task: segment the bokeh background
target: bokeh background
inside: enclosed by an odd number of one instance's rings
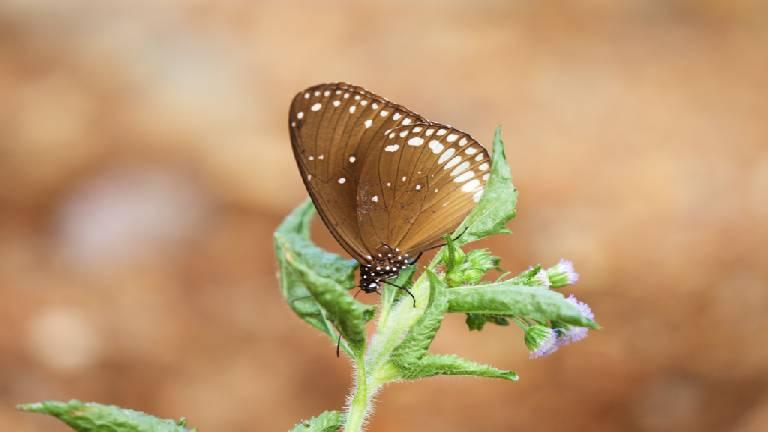
[[[768,422],[768,140],[768,2],[742,0],[444,1],[328,2],[6,0],[0,3],[0,426],[9,432],[68,431],[52,419],[15,412],[15,403],[52,398],[93,400],[137,408],[165,417],[185,416],[202,431],[284,431],[300,419],[342,406],[351,377],[349,362],[335,357],[332,343],[293,316],[279,295],[270,235],[285,214],[306,197],[290,152],[286,113],[291,96],[307,85],[342,80],[360,84],[429,117],[467,130],[488,146],[494,127],[502,123],[520,198],[514,234],[485,241],[512,271],[572,258],[583,278],[571,291],[592,305],[604,330],[543,360],[529,361],[518,329],[492,327],[469,334],[460,315],[447,320],[432,348],[519,371],[519,383],[465,378],[439,378],[390,386],[380,394],[370,431],[766,431]],[[341,251],[318,221],[314,236],[322,246]]]

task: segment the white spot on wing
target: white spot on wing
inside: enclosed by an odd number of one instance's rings
[[[489,178],[490,174],[488,173],[487,173],[482,176],[483,181],[487,181]]]
[[[472,180],[462,185],[461,190],[465,192],[472,192],[476,190],[477,188],[481,187],[481,184],[479,180],[475,179]]]
[[[467,138],[464,137],[459,140],[459,145],[461,146],[465,146],[468,142]]]
[[[351,155],[348,160],[349,160],[350,163],[354,163],[356,161],[356,157],[353,155]]]
[[[404,130],[399,133],[400,138],[401,137],[406,137],[404,136],[408,135],[409,131],[408,130]]]
[[[341,177],[338,179],[338,183],[340,184],[344,184],[346,181],[347,180],[343,177]]]
[[[394,152],[398,150],[400,146],[397,144],[392,144],[394,145],[389,145],[385,147],[384,151],[389,152]]]
[[[439,136],[445,135],[447,132],[447,130],[442,128],[438,130],[436,134]]]
[[[458,176],[454,179],[454,181],[459,183],[464,182],[474,177],[474,173],[471,169]]]
[[[327,91],[324,91],[323,95],[326,97],[330,95],[330,91],[329,90],[325,90]]]
[[[361,102],[360,100],[360,105],[365,106],[369,103],[368,102],[367,100],[362,100]]]
[[[454,177],[458,175],[467,170],[470,165],[469,161],[464,161],[458,166],[450,173],[450,176]]]
[[[475,161],[482,161],[484,159],[484,155],[483,153],[480,153],[475,157]]]
[[[411,124],[412,120],[409,118],[405,118],[402,123],[403,125],[407,125]]]
[[[356,107],[357,106],[354,105],[350,106],[349,111],[350,113],[354,113],[356,109]]]
[[[304,94],[304,98],[307,99],[310,97],[310,93],[308,92]]]
[[[465,150],[465,154],[466,153],[470,155],[477,153],[479,150],[478,148],[474,147],[469,147]]]
[[[401,115],[400,113],[395,113],[392,118],[395,121],[400,120],[398,119],[402,116]]]
[[[297,118],[300,119],[302,119],[304,115],[304,113],[302,112],[298,112],[297,114]]]
[[[320,96],[320,91],[318,90],[314,92],[314,96]]]
[[[444,169],[449,169],[458,164],[462,160],[461,156],[456,156],[448,162],[444,167]]]
[[[320,154],[318,157],[319,160],[323,160],[324,158],[324,154]]]
[[[380,116],[383,117],[387,117],[389,113],[388,111],[384,110],[383,109],[380,113]]]
[[[431,140],[429,143],[429,147],[432,151],[432,152],[436,154],[440,153],[443,149],[444,147],[439,141],[435,140]]]
[[[321,109],[322,105],[320,103],[316,103],[312,105],[311,110],[314,111],[319,111]]]
[[[413,128],[413,132],[416,133],[418,133],[422,131],[424,129],[420,126],[417,126]]]
[[[430,136],[434,133],[434,129],[430,129],[432,128],[428,129],[427,129],[425,134],[427,135],[425,136]]]
[[[475,192],[473,196],[473,201],[475,202],[479,202],[482,197],[484,190],[485,189],[481,188]]]
[[[489,166],[489,164],[487,162],[480,165],[479,168],[481,171],[485,171],[488,170]]]
[[[315,159],[314,156],[310,155],[308,156],[308,160],[313,161]]]
[[[419,184],[416,185],[416,190],[420,190],[421,189],[421,185]]]
[[[372,126],[373,122],[373,120],[371,119],[369,119],[364,122],[366,128],[370,128]]]
[[[404,176],[400,179],[404,182],[408,179],[406,178],[408,177]]]
[[[420,146],[422,145],[424,141],[422,138],[418,137],[412,137],[414,138],[410,138],[407,143],[412,146]]]
[[[375,110],[376,109],[378,109],[378,104],[374,102],[373,104],[372,102],[371,108]]]
[[[445,162],[449,159],[455,154],[456,150],[453,148],[449,148],[444,152],[443,152],[438,160],[438,164],[441,164]]]
[[[334,107],[336,107],[340,106],[341,102],[338,100],[334,100],[332,103]]]
[[[449,134],[446,139],[448,143],[449,142],[455,142],[458,137],[458,135],[456,134]]]
[[[371,199],[373,202],[377,202],[379,201],[379,197],[376,195],[371,198]]]

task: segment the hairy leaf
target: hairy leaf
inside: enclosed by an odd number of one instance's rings
[[[72,400],[68,402],[48,401],[19,405],[18,409],[29,412],[46,414],[56,417],[76,431],[81,432],[194,432],[196,429],[187,429],[185,420],[176,421],[159,419],[150,415],[133,410],[120,408],[115,406],[81,402],[77,400]]]
[[[513,184],[510,168],[507,163],[501,133],[501,127],[498,127],[495,132],[493,142],[491,170],[489,179],[481,199],[475,207],[455,232],[464,234],[456,241],[461,245],[493,234],[510,232],[505,225],[516,215],[517,191]]]
[[[428,355],[413,364],[402,377],[408,379],[415,379],[443,375],[454,375],[473,376],[505,379],[514,381],[518,380],[518,376],[514,371],[503,370],[459,357],[455,355]]]
[[[441,324],[443,317],[447,310],[448,305],[445,291],[446,285],[435,273],[430,270],[425,271],[429,283],[430,295],[428,304],[422,315],[416,323],[411,327],[403,341],[394,349],[391,356],[394,363],[399,367],[407,367],[410,362],[416,361],[425,355]]]
[[[511,316],[529,318],[540,322],[557,321],[581,327],[598,328],[597,323],[583,316],[575,305],[565,300],[564,296],[558,292],[538,287],[513,285],[510,281],[490,284],[455,288],[448,290],[449,312],[498,315]]]
[[[319,415],[308,420],[300,422],[291,429],[290,432],[336,432],[343,424],[343,415],[337,411],[325,411]]]
[[[274,240],[279,269],[280,283],[283,294],[292,309],[304,320],[325,333],[335,341],[336,335],[334,328],[340,331],[346,341],[341,345],[350,354],[347,343],[357,352],[361,351],[365,341],[365,323],[373,317],[373,308],[355,301],[347,290],[354,285],[354,271],[357,265],[354,260],[347,260],[316,247],[309,239],[309,225],[314,214],[312,202],[308,200],[298,207],[288,216],[275,233]]]

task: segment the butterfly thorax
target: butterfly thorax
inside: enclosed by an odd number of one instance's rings
[[[400,271],[409,265],[413,264],[413,260],[406,254],[401,253],[397,248],[393,249],[386,245],[383,245],[379,247],[374,255],[368,256],[366,262],[360,264],[360,286],[363,291],[367,293],[376,292],[385,281],[396,278],[399,275]]]

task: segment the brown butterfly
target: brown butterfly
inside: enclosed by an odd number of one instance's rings
[[[305,185],[323,221],[337,241],[360,265],[360,288],[367,293],[378,292],[381,285],[398,276],[401,270],[417,261],[423,252],[441,245],[443,236],[456,228],[479,200],[489,177],[490,161],[488,152],[470,135],[449,126],[430,121],[418,114],[360,87],[344,83],[316,85],[298,93],[291,103],[289,115],[290,135],[295,158]]]

